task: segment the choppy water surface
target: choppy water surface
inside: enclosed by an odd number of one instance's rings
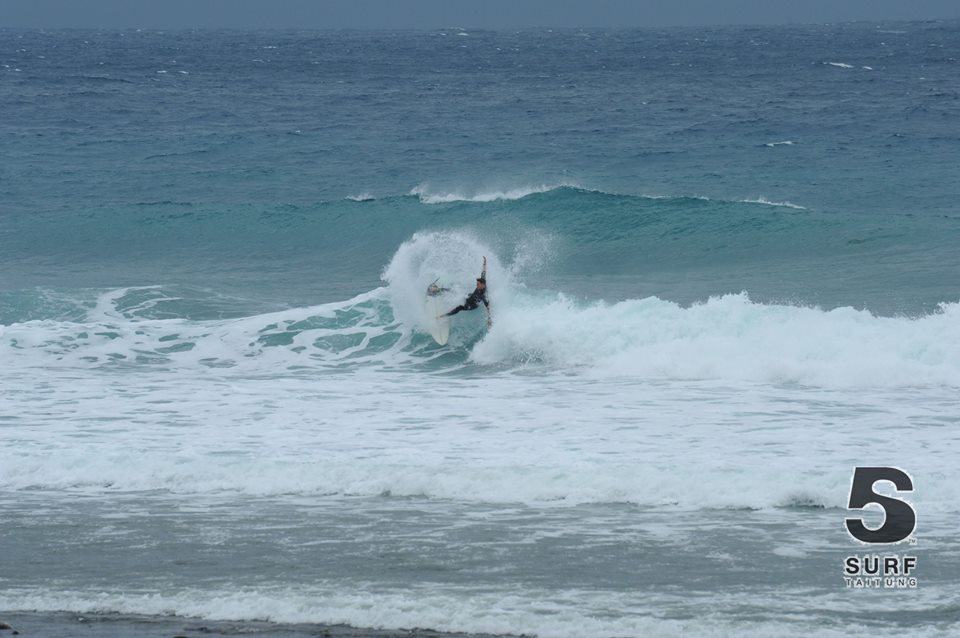
[[[958,236],[960,33],[956,22],[611,31],[266,32],[0,31],[0,514],[0,618],[38,635],[63,635],[93,621],[103,635],[161,635],[203,627],[225,633],[399,630],[552,636],[788,635],[952,635],[957,627],[960,312]],[[856,465],[896,465],[915,478],[916,543],[881,550],[917,555],[919,586],[901,590],[850,590],[843,582],[842,558],[867,551],[843,530],[851,475]],[[439,277],[451,308],[468,293],[486,255],[494,326],[487,332],[481,311],[456,316],[447,347],[432,342],[422,309],[424,289]]]

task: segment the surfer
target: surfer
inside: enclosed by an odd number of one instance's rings
[[[476,280],[476,288],[466,299],[463,304],[458,306],[441,316],[451,316],[465,310],[473,310],[477,308],[481,302],[484,304],[487,315],[487,323],[488,327],[492,325],[489,302],[486,289],[486,274],[487,260],[484,256],[481,275]]]

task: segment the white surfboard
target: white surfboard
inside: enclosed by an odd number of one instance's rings
[[[441,299],[437,296],[428,296],[425,301],[425,315],[426,323],[430,329],[430,333],[434,340],[440,345],[446,345],[449,337],[449,319],[446,317],[436,318],[447,310],[441,304]]]

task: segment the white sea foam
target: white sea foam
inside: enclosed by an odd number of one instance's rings
[[[439,631],[562,638],[642,636],[684,637],[689,636],[721,637],[804,638],[811,635],[839,638],[851,635],[848,627],[825,628],[818,617],[805,620],[790,612],[808,607],[812,601],[841,618],[877,603],[856,596],[820,594],[794,588],[778,588],[776,596],[754,595],[751,602],[770,612],[747,620],[731,613],[731,606],[743,604],[734,594],[710,596],[673,593],[600,592],[589,589],[562,590],[506,588],[496,591],[453,586],[439,587],[420,586],[402,592],[374,586],[345,586],[341,583],[320,583],[311,587],[275,587],[185,590],[174,594],[140,594],[122,591],[45,593],[17,590],[0,593],[0,609],[46,612],[67,611],[86,614],[111,613],[202,618],[214,621],[266,620],[281,623],[317,623],[377,629],[426,628]],[[897,604],[902,613],[935,605],[944,592],[938,589],[927,595],[912,591],[909,598]],[[947,636],[955,621],[932,628],[914,627],[911,636]],[[902,628],[871,627],[870,636],[901,636]]]
[[[459,202],[485,202],[518,200],[534,194],[544,193],[563,188],[570,188],[579,191],[612,195],[633,196],[655,200],[692,199],[703,201],[725,201],[701,195],[668,195],[652,194],[626,195],[604,191],[594,190],[572,182],[532,185],[513,188],[485,190],[435,190],[427,184],[421,184],[411,190],[409,194],[418,197],[423,204],[437,204]],[[736,200],[740,202],[792,208],[802,210],[807,208],[787,201],[772,201],[763,196]],[[770,147],[795,145],[793,141],[788,140],[763,144]]]
[[[672,195],[658,195],[644,194],[640,196],[648,199],[659,200],[688,199],[702,201],[713,201],[710,197],[699,195],[680,196]]]
[[[778,201],[772,201],[762,196],[757,196],[759,197],[740,200],[738,201],[745,203],[761,204],[765,205],[790,208],[798,210],[806,210],[805,207],[786,201],[776,202]]]
[[[785,145],[794,145],[794,142],[789,140],[785,140],[787,141],[773,142],[764,144],[764,146],[771,147],[773,147]]]
[[[475,190],[435,191],[427,184],[420,184],[411,190],[410,194],[419,197],[420,201],[426,204],[433,204],[448,203],[460,201],[475,202],[488,202],[504,200],[514,200],[521,199],[530,195],[547,192],[561,187],[578,187],[570,183],[558,183],[550,185],[545,184],[522,186],[502,189],[482,190]]]
[[[683,400],[673,392],[667,401],[657,402],[655,394],[643,391],[637,401],[609,394],[601,398],[618,403],[617,412],[594,397],[578,408],[565,401],[552,410],[543,399],[531,398],[527,404],[539,414],[522,408],[516,393],[527,384],[515,380],[512,394],[506,384],[486,387],[476,401],[440,401],[411,384],[404,387],[406,400],[394,389],[360,383],[350,388],[364,391],[348,400],[327,401],[316,391],[309,395],[327,416],[310,415],[307,403],[286,390],[269,399],[247,383],[218,386],[219,403],[211,396],[179,400],[183,407],[172,405],[173,394],[152,393],[146,397],[158,415],[137,418],[118,394],[97,399],[82,390],[72,395],[85,400],[74,419],[86,420],[112,405],[125,427],[116,423],[78,428],[76,423],[45,427],[46,440],[27,434],[0,470],[0,487],[5,490],[96,495],[152,492],[179,499],[197,496],[209,498],[318,496],[375,497],[383,495],[553,508],[592,503],[633,503],[650,508],[711,509],[763,509],[799,505],[843,508],[849,491],[850,469],[863,454],[880,452],[880,445],[864,445],[844,453],[844,444],[854,431],[884,430],[898,415],[885,415],[889,406],[876,406],[873,415],[850,418],[841,432],[831,432],[805,415],[776,427],[776,419],[742,418],[743,425],[733,425],[739,411],[721,407],[712,418],[707,407],[683,410]],[[930,451],[939,439],[921,434],[917,441],[898,447],[898,464],[923,469],[927,491],[914,501],[928,515],[953,512],[959,491],[950,481],[953,450]],[[223,396],[242,390],[257,398],[230,409]],[[357,404],[360,395],[368,403],[393,411],[393,419],[372,414]],[[688,391],[686,400],[718,402],[722,395]],[[548,383],[540,387],[583,394],[585,385],[558,386]],[[445,390],[462,396],[472,390],[467,385],[451,384]],[[72,449],[50,447],[51,438],[73,441]],[[209,424],[183,417],[193,407]],[[756,403],[732,401],[739,409],[757,411]],[[334,383],[330,390],[347,392],[348,386]],[[453,415],[470,415],[482,409],[488,414],[480,418]],[[778,409],[797,408],[801,403],[784,403]],[[299,393],[310,393],[307,384],[297,384]],[[218,411],[233,418],[216,417]]]
[[[840,68],[850,69],[854,68],[853,65],[847,64],[848,63],[836,62],[828,62],[825,64],[832,66]]]
[[[473,360],[488,364],[506,361],[534,360],[561,367],[589,366],[599,373],[606,371],[652,378],[723,379],[801,383],[831,387],[937,385],[960,386],[960,303],[943,304],[940,312],[917,319],[879,317],[847,307],[828,311],[812,308],[752,303],[746,294],[722,296],[688,308],[655,298],[630,300],[614,304],[579,305],[560,295],[551,300],[516,299],[514,303],[498,311],[496,324],[489,337],[473,349]]]
[[[42,321],[7,326],[0,337],[9,356],[1,377],[0,411],[14,417],[16,438],[0,444],[0,489],[104,494],[143,490],[177,494],[279,496],[292,494],[393,495],[556,507],[598,502],[630,502],[652,507],[767,508],[801,503],[843,508],[849,488],[849,470],[859,459],[875,457],[896,436],[898,464],[923,468],[927,489],[917,498],[926,513],[956,510],[960,487],[950,480],[957,447],[942,438],[944,420],[954,419],[960,376],[960,304],[947,304],[940,313],[917,319],[876,317],[866,312],[752,304],[744,295],[726,296],[689,308],[652,298],[611,304],[578,304],[564,298],[536,298],[519,289],[494,298],[495,325],[470,356],[483,367],[466,368],[456,359],[445,367],[423,368],[434,357],[451,357],[451,349],[430,346],[419,356],[407,330],[388,348],[368,352],[377,306],[391,290],[382,289],[344,305],[331,305],[223,322],[130,321],[109,307],[91,313],[104,322],[79,329],[105,333],[101,341],[48,351],[57,338]],[[126,339],[131,356],[150,350],[138,340],[192,331],[198,346],[170,354],[172,363],[92,373],[85,356],[110,356]],[[285,345],[263,348],[257,338],[287,323],[304,325]],[[424,249],[416,241],[388,275],[403,277]],[[310,321],[354,315],[350,326],[310,328]],[[233,368],[208,367],[200,362],[212,357],[237,359]],[[315,342],[350,337],[339,353]],[[491,260],[490,280],[508,281],[498,261]],[[484,250],[463,237],[460,250]],[[420,312],[418,302],[396,314]]]
[[[356,195],[350,195],[344,198],[351,201],[360,202],[364,202],[377,200],[375,196],[367,192],[363,192]]]
[[[578,303],[561,295],[529,292],[516,282],[517,274],[536,260],[534,255],[519,255],[508,265],[468,232],[420,233],[399,249],[383,276],[388,285],[346,301],[227,320],[146,319],[150,306],[169,300],[161,295],[119,310],[117,306],[125,290],[103,294],[83,322],[44,320],[8,325],[0,337],[6,370],[25,370],[53,365],[60,369],[152,365],[183,370],[228,366],[252,372],[299,366],[338,369],[345,364],[374,368],[419,365],[440,352],[429,350],[422,304],[427,286],[437,278],[450,290],[443,299],[453,307],[469,293],[486,254],[495,327],[479,344],[469,345],[482,336],[482,310],[459,317],[454,326],[454,350],[470,348],[471,360],[482,365],[511,366],[541,365],[547,370],[626,374],[645,379],[742,380],[763,383],[800,383],[831,388],[945,386],[960,387],[960,303],[944,303],[936,313],[920,317],[881,317],[847,307],[832,310],[751,302],[745,294],[722,296],[687,308],[655,297],[611,303]]]
[[[336,366],[365,349],[373,339],[395,330],[396,326],[384,321],[379,312],[385,290],[378,289],[342,302],[227,320],[195,322],[183,319],[143,319],[138,316],[152,306],[175,299],[162,296],[151,298],[141,304],[119,309],[119,302],[128,292],[127,288],[101,294],[83,322],[43,320],[13,324],[5,330],[0,346],[7,349],[8,361],[31,368],[51,365],[87,368],[105,365],[133,365],[152,362],[169,368],[186,369],[213,366],[240,366],[249,370],[283,368],[293,365],[317,363],[328,356],[327,363]],[[348,323],[329,321],[345,310],[353,316]],[[287,342],[287,347],[278,348],[268,345],[277,338]],[[296,328],[306,321],[308,329]]]
[[[145,319],[153,305],[169,299],[162,289],[103,293],[82,321],[33,321],[3,326],[0,412],[12,416],[17,438],[0,441],[0,490],[107,492],[139,490],[201,495],[382,494],[547,506],[597,502],[631,502],[653,507],[765,508],[808,503],[843,508],[853,464],[882,452],[890,436],[863,437],[871,431],[897,436],[898,463],[925,470],[924,512],[951,510],[960,499],[959,486],[948,480],[957,450],[942,438],[943,425],[956,419],[956,393],[960,385],[960,303],[944,303],[938,312],[915,318],[875,316],[867,311],[753,303],[746,294],[722,296],[688,307],[654,297],[610,303],[577,301],[560,294],[527,290],[519,281],[523,258],[507,262],[469,232],[419,233],[400,247],[383,273],[385,286],[349,300],[228,320]],[[424,334],[423,291],[438,276],[449,286],[451,307],[468,292],[486,254],[494,327],[485,333],[481,311],[458,315],[450,347],[439,348]]]

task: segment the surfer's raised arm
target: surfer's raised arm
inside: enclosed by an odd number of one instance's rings
[[[486,292],[486,279],[487,259],[484,255],[482,263],[482,270],[480,278],[476,281],[484,283],[482,288],[483,294],[482,301],[484,304],[487,316],[487,324],[488,328],[492,326],[492,320],[489,301]]]

